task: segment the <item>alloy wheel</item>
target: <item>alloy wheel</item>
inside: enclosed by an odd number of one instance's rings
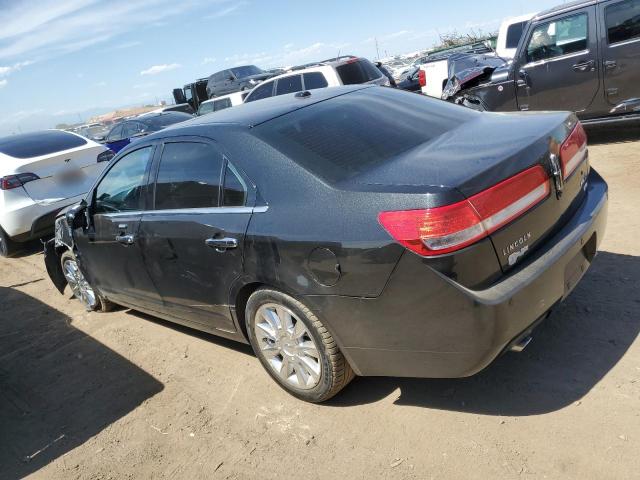
[[[286,383],[296,388],[305,390],[313,388],[320,382],[322,370],[320,355],[316,344],[305,323],[296,317],[292,311],[280,304],[268,303],[260,307],[256,313],[254,325],[255,337],[261,353],[271,369]]]
[[[76,298],[89,310],[93,310],[97,304],[95,292],[89,284],[80,270],[76,261],[68,258],[63,261],[63,272],[68,284]]]

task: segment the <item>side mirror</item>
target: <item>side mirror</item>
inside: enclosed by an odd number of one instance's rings
[[[93,140],[99,143],[104,143],[106,141],[106,137],[104,136],[97,136],[93,138]]]
[[[65,217],[69,226],[73,229],[81,227],[86,227],[88,223],[87,220],[88,207],[86,201],[82,200],[81,202],[77,204],[72,207],[66,212]]]

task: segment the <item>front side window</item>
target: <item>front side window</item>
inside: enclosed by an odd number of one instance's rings
[[[170,209],[202,208],[217,207],[219,203],[220,179],[222,164],[222,156],[212,145],[204,143],[186,142],[168,143],[164,146],[157,177],[155,195],[155,208],[159,210]]]
[[[225,99],[218,100],[213,102],[213,110],[215,111],[219,111],[228,108],[232,106],[230,98],[223,98]]]
[[[273,94],[273,90],[274,82],[265,82],[254,89],[246,99],[245,102],[250,102],[262,99],[271,97]]]
[[[527,48],[527,61],[532,62],[544,60],[582,51],[587,50],[588,21],[588,17],[586,13],[570,16],[563,19],[542,24],[536,27],[533,32]]]
[[[144,187],[146,170],[151,157],[152,147],[150,146],[132,152],[122,157],[108,172],[96,188],[94,210],[95,214],[141,210],[141,192]]]
[[[328,83],[324,75],[320,72],[312,72],[303,74],[304,82],[304,89],[309,90],[315,89],[324,88],[328,87]]]
[[[302,91],[302,75],[292,75],[287,77],[281,78],[277,81],[276,90],[276,96],[291,93]]]
[[[112,142],[117,141],[122,139],[122,133],[123,125],[121,124],[113,128],[109,134],[107,138],[107,142]]]
[[[640,0],[627,0],[608,6],[605,10],[605,19],[609,44],[613,44],[635,39],[640,38]]]
[[[140,132],[139,131],[138,124],[135,122],[129,122],[123,125],[123,138],[129,138],[135,135]]]

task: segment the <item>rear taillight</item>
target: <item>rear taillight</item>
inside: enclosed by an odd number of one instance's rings
[[[560,147],[560,156],[563,179],[566,180],[587,157],[588,152],[587,147],[587,136],[582,124],[578,122],[571,133]]]
[[[420,69],[419,72],[418,78],[419,80],[419,84],[421,87],[425,87],[426,85],[426,74],[424,70]]]
[[[32,173],[21,173],[21,174],[5,176],[0,178],[0,190],[7,190],[14,189],[20,187],[29,182],[40,179],[39,177]]]
[[[432,256],[446,254],[466,247],[489,235],[523,214],[546,198],[550,192],[550,184],[549,179],[543,167],[539,165],[528,169],[506,180],[463,201],[450,205],[428,209],[416,210],[381,212],[378,217],[380,223],[396,241],[414,252],[424,256]]]
[[[97,162],[108,162],[115,156],[115,152],[109,149],[108,149],[100,153],[97,157]]]

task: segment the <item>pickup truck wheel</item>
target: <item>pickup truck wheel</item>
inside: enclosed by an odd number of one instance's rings
[[[253,293],[247,303],[245,315],[249,339],[254,351],[264,367],[270,375],[284,390],[300,399],[316,403],[325,401],[334,396],[350,382],[355,375],[349,364],[338,348],[334,339],[321,322],[305,305],[293,298],[276,290],[260,289]]]
[[[13,242],[2,228],[0,228],[0,257],[9,258],[15,254],[19,250],[15,242]]]
[[[65,251],[61,256],[61,260],[62,270],[68,284],[74,295],[83,305],[87,311],[93,311],[106,312],[113,309],[114,304],[101,296],[89,283],[84,276],[79,267],[75,255],[70,251]]]

